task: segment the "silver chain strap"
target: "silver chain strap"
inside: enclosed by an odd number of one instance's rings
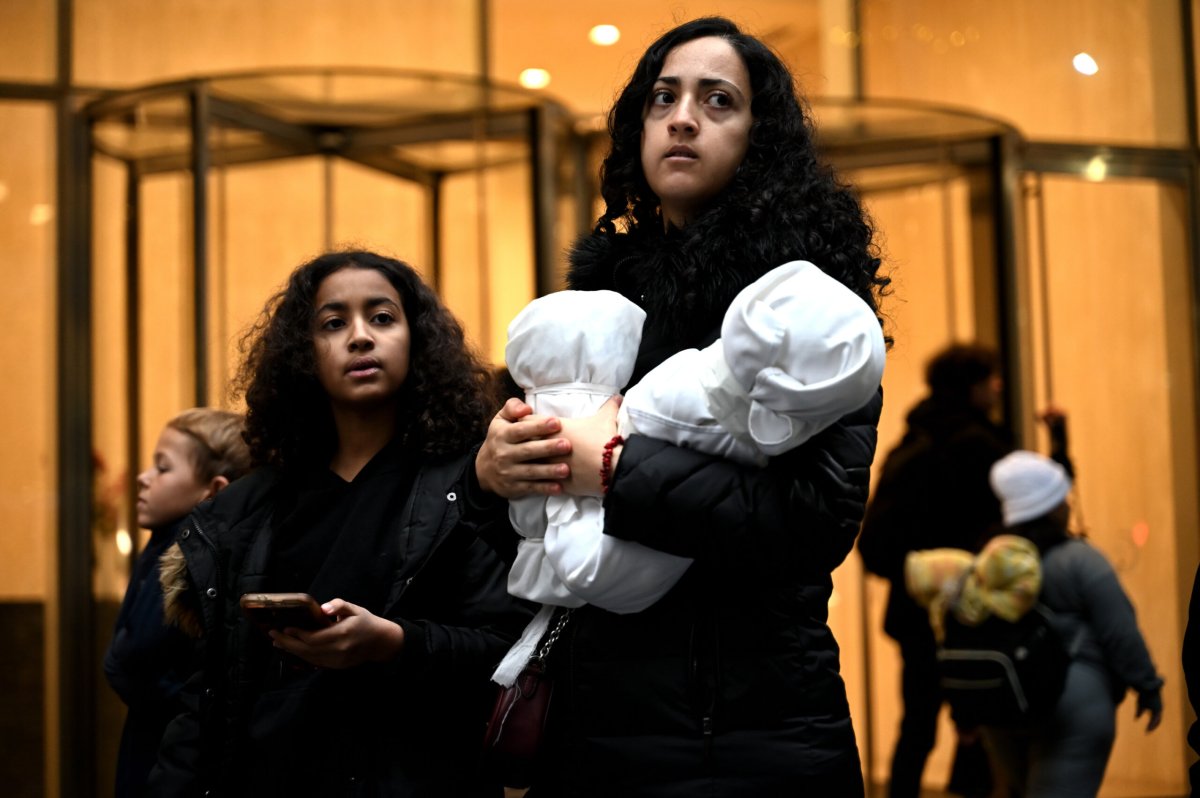
[[[574,611],[574,608],[568,608],[560,615],[558,620],[554,627],[546,636],[533,659],[543,663],[549,654],[552,647],[559,638]]]

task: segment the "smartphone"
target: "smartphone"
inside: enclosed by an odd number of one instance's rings
[[[239,603],[243,611],[256,625],[265,630],[273,629],[280,630],[287,628],[314,629],[324,628],[332,623],[332,619],[321,611],[320,606],[311,596],[305,593],[249,593],[241,595]]]

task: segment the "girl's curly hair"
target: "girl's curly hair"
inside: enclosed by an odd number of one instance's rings
[[[462,327],[409,264],[366,251],[329,252],[295,269],[284,289],[268,301],[257,323],[240,341],[244,356],[234,387],[244,393],[247,406],[245,437],[256,465],[269,464],[284,468],[327,463],[335,451],[336,435],[328,397],[317,379],[313,330],[316,293],[324,279],[342,268],[372,269],[382,274],[398,292],[410,331],[409,372],[396,398],[397,436],[409,449],[433,456],[461,451],[482,439],[487,420],[495,406],[491,376],[466,343]]]
[[[664,229],[659,202],[644,176],[641,163],[641,143],[646,105],[669,52],[681,44],[703,37],[720,37],[733,46],[748,70],[752,91],[752,121],[747,152],[734,177],[704,214],[689,224],[683,235],[695,235],[717,220],[734,223],[746,232],[750,252],[738,253],[760,271],[797,258],[805,258],[856,292],[878,314],[878,303],[891,279],[878,273],[881,263],[869,220],[854,193],[817,156],[811,115],[799,99],[791,72],[769,47],[722,17],[704,17],[685,23],[665,33],[647,49],[609,114],[608,125],[612,145],[601,169],[601,193],[606,207],[595,227],[594,234],[612,236],[622,227],[632,235],[661,235]]]

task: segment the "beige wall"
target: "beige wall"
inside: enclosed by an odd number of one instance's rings
[[[56,316],[54,258],[54,117],[50,108],[32,103],[0,102],[0,130],[4,131],[5,147],[0,155],[0,258],[7,287],[0,295],[6,327],[0,338],[0,368],[5,376],[0,392],[0,438],[5,446],[0,465],[0,600],[37,601],[46,598],[54,582],[52,577],[57,495],[55,394]]]
[[[1102,141],[1129,144],[1183,146],[1187,140],[1182,74],[1182,38],[1177,3],[1164,0],[1065,0],[996,3],[985,0],[863,0],[862,11],[864,85],[867,96],[914,99],[971,109],[1011,121],[1027,136],[1034,139]],[[1072,58],[1080,51],[1092,54],[1101,69],[1089,78],[1072,68]]]
[[[392,67],[470,74],[480,74],[476,0],[265,0],[170,0],[75,0],[75,82],[86,85],[123,86],[219,72],[299,66],[359,66]]]

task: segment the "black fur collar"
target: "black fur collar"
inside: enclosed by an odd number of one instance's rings
[[[749,225],[735,213],[707,214],[683,230],[673,229],[666,233],[637,230],[631,233],[609,235],[593,233],[579,238],[570,254],[569,288],[580,290],[613,289],[640,305],[647,313],[647,326],[690,346],[719,325],[730,302],[741,289],[773,267],[787,261],[765,252],[765,243],[748,233]]]

